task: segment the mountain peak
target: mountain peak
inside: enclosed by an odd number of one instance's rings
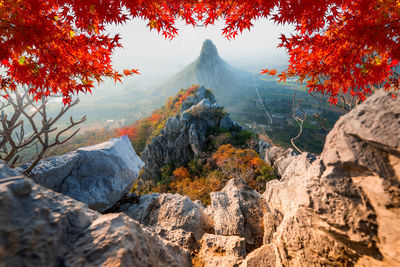
[[[209,39],[206,39],[203,43],[200,56],[200,61],[209,61],[213,59],[218,59],[219,57],[218,51],[216,47],[213,42]]]

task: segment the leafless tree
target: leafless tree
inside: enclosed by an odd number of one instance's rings
[[[329,129],[328,129],[326,125],[327,119],[322,118],[321,116],[321,112],[317,113],[314,113],[313,115],[316,120],[317,120],[321,127],[325,132],[326,133],[327,133],[331,130]]]
[[[291,138],[291,143],[294,148],[300,153],[304,152],[298,148],[295,143],[295,139],[296,141],[301,135],[303,131],[303,125],[305,121],[307,118],[307,113],[303,111],[302,107],[301,106],[301,101],[296,101],[296,92],[294,92],[293,95],[293,101],[291,107],[292,113],[291,115],[292,117],[298,125],[299,127],[299,131],[297,135],[295,137]]]
[[[44,96],[38,101],[35,100],[27,88],[23,88],[22,92],[14,91],[8,99],[3,99],[0,108],[0,158],[12,167],[25,161],[21,152],[34,147],[36,148],[36,154],[32,160],[27,164],[24,174],[29,175],[38,162],[46,156],[50,150],[66,142],[76,135],[80,129],[76,129],[72,134],[68,134],[69,130],[86,120],[86,116],[75,122],[71,116],[68,126],[62,129],[58,129],[55,125],[64,114],[71,108],[79,103],[79,98],[68,105],[62,107],[54,117],[49,117],[47,113],[47,109],[49,98]],[[25,133],[28,128],[30,133]]]

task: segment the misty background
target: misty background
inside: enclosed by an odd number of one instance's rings
[[[154,90],[161,87],[169,78],[184,68],[199,56],[204,40],[209,39],[215,44],[221,57],[233,66],[249,72],[260,73],[262,68],[274,68],[283,69],[287,63],[287,56],[284,49],[278,49],[279,38],[281,34],[290,34],[294,28],[290,26],[278,26],[264,18],[254,22],[254,27],[249,31],[245,31],[233,40],[229,40],[222,36],[223,23],[217,21],[214,26],[204,27],[197,27],[189,26],[182,22],[177,22],[178,36],[172,40],[168,40],[155,30],[151,31],[145,20],[135,19],[123,25],[109,25],[106,30],[112,36],[116,34],[120,35],[123,47],[115,50],[112,59],[115,68],[119,71],[129,68],[139,69],[140,75],[136,75],[122,79],[122,83],[115,84],[113,80],[107,80],[92,90],[92,94],[79,95],[81,103],[68,113],[78,118],[87,113],[88,119],[82,127],[83,131],[90,129],[103,127],[112,128],[123,126],[150,114],[155,107],[143,92]]]
[[[266,19],[256,20],[251,31],[245,31],[232,40],[228,40],[222,36],[223,23],[217,21],[214,26],[204,27],[197,27],[189,26],[182,22],[177,23],[178,31],[178,36],[172,40],[167,40],[155,30],[150,31],[146,21],[135,19],[123,25],[111,25],[106,30],[112,34],[120,34],[122,46],[124,47],[116,50],[112,60],[116,69],[121,70],[125,68],[137,68],[142,75],[124,79],[122,87],[128,87],[138,81],[145,83],[160,82],[179,71],[198,57],[204,40],[211,39],[218,49],[220,56],[234,66],[253,72],[259,73],[262,68],[273,66],[285,66],[288,60],[285,50],[277,47],[281,34],[289,34],[294,31],[292,26],[279,26]],[[109,82],[106,86],[113,84]]]
[[[327,127],[332,126],[342,113],[325,102],[320,102],[312,98],[304,86],[294,81],[279,84],[277,78],[259,74],[263,68],[284,70],[288,63],[288,57],[284,48],[277,48],[281,34],[289,35],[294,32],[294,27],[287,25],[277,25],[266,19],[256,20],[250,31],[244,31],[231,41],[222,36],[223,23],[217,21],[212,27],[190,27],[183,22],[177,22],[178,36],[172,40],[168,40],[155,30],[150,31],[146,21],[135,19],[123,25],[109,25],[106,30],[112,37],[119,33],[123,47],[115,50],[112,60],[115,69],[121,72],[125,69],[138,69],[141,74],[122,79],[122,83],[115,84],[113,80],[107,80],[93,89],[92,94],[79,94],[80,103],[68,111],[59,122],[60,129],[68,125],[70,116],[77,120],[86,115],[88,120],[79,125],[80,133],[68,143],[68,147],[57,149],[60,153],[76,149],[83,146],[102,142],[117,134],[116,129],[131,125],[137,120],[148,116],[161,107],[169,97],[174,96],[179,90],[190,87],[193,83],[204,85],[213,92],[219,102],[237,123],[258,134],[262,139],[284,147],[291,147],[290,139],[298,134],[298,126],[293,119],[291,105],[294,93],[302,104],[303,109],[310,119],[304,125],[304,132],[298,141],[303,150],[319,153],[323,146],[326,134],[313,118],[313,114],[320,114],[322,118],[327,119]],[[61,99],[55,99],[48,108],[49,115],[53,117],[62,106]]]

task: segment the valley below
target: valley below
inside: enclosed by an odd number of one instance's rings
[[[100,88],[91,96],[83,96],[80,104],[68,114],[78,117],[87,114],[88,120],[82,127],[82,133],[75,137],[67,147],[60,148],[56,153],[64,153],[84,145],[89,145],[106,140],[111,137],[115,137],[115,129],[131,125],[136,121],[151,115],[153,111],[162,107],[167,99],[177,94],[179,90],[188,88],[193,85],[203,85],[213,93],[218,101],[237,123],[248,129],[261,135],[271,142],[284,148],[292,147],[290,140],[298,134],[299,127],[293,117],[292,107],[293,103],[293,93],[296,92],[296,103],[301,103],[301,107],[307,115],[302,134],[296,143],[301,150],[318,154],[321,153],[327,132],[313,115],[317,113],[325,122],[325,127],[330,130],[339,117],[346,112],[342,109],[328,104],[325,99],[315,98],[309,95],[305,87],[297,82],[289,81],[280,84],[276,78],[256,74],[242,70],[232,66],[220,57],[216,47],[210,40],[205,40],[200,55],[196,60],[170,78],[155,85],[131,84],[122,89],[118,87]]]

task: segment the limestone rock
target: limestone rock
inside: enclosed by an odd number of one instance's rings
[[[79,201],[86,203],[91,208],[100,211],[104,211],[112,206],[127,193],[138,176],[143,164],[141,160],[136,154],[127,136],[123,136],[97,145],[81,148],[77,150],[61,156],[52,157],[42,160],[32,171],[34,181],[46,187],[71,197]]]
[[[240,127],[224,112],[222,107],[218,104],[211,92],[200,86],[195,94],[189,97],[183,102],[182,107],[179,113],[168,120],[163,130],[161,130],[160,135],[156,137],[147,145],[142,153],[142,158],[145,164],[141,177],[145,180],[155,179],[161,175],[160,169],[167,164],[173,167],[178,167],[186,164],[196,156],[199,156],[206,147],[208,134],[209,130],[220,127],[229,130],[234,127],[239,129]]]
[[[276,258],[274,249],[272,245],[265,245],[261,247],[248,254],[245,260],[240,266],[243,267],[256,267],[260,266],[265,267],[275,267],[276,265]]]
[[[280,155],[279,156],[274,162],[273,165],[275,168],[279,176],[282,176],[286,169],[295,158],[297,156],[293,149],[289,148]]]
[[[261,156],[259,157],[263,159],[270,165],[271,165],[271,161],[268,159],[267,158],[267,152],[268,152],[273,148],[275,148],[272,145],[260,139],[259,138],[258,143],[254,150]]]
[[[264,155],[265,153],[264,159],[269,165],[273,166],[275,162],[280,156],[284,154],[284,149],[280,147],[274,146],[271,147],[266,149]]]
[[[188,254],[183,253],[182,249],[177,246],[170,245],[165,241],[149,231],[144,231],[137,222],[122,214],[107,214],[97,219],[86,229],[80,234],[73,247],[66,255],[66,262],[67,266],[163,266],[190,266],[191,264]]]
[[[92,223],[90,222],[101,215],[87,208],[84,204],[34,184],[31,180],[19,175],[18,173],[12,171],[2,162],[0,162],[1,175],[0,180],[0,262],[6,266],[60,266],[64,261],[63,256],[68,251],[68,247],[78,235],[82,231]]]
[[[7,266],[163,266],[191,266],[188,252],[161,239],[148,231],[141,228],[137,222],[123,214],[115,214],[103,215],[88,208],[85,204],[36,184],[32,180],[19,175],[14,171],[10,170],[4,163],[0,162],[0,266]]]
[[[215,234],[222,235],[237,235],[245,238],[247,251],[250,251],[262,245],[264,232],[263,227],[263,217],[264,201],[259,193],[247,186],[247,185],[242,179],[231,179],[223,189],[221,192],[213,192],[210,194],[211,200],[211,205],[210,209],[213,217]]]
[[[304,153],[293,158],[283,171],[281,180],[268,182],[263,197],[266,201],[268,208],[264,218],[265,231],[264,244],[272,247],[275,252],[276,266],[310,266],[314,265],[335,266],[339,265],[386,266],[400,266],[400,216],[399,187],[400,159],[400,98],[392,99],[387,92],[379,91],[372,96],[363,104],[341,118],[328,136],[322,155],[314,160]],[[272,249],[267,249],[266,254],[270,254]],[[257,253],[262,254],[261,249]]]
[[[237,236],[226,236],[209,234],[205,234],[201,240],[201,247],[199,252],[196,256],[194,260],[194,266],[198,266],[211,267],[216,266],[227,267],[238,266],[243,261],[246,254],[245,243],[245,239],[241,237]]]
[[[127,209],[126,214],[151,229],[162,237],[178,244],[186,248],[193,248],[194,244],[199,241],[204,233],[206,226],[206,216],[204,212],[204,208],[190,200],[187,196],[183,196],[176,194],[152,194],[140,197],[139,203],[133,205]]]

